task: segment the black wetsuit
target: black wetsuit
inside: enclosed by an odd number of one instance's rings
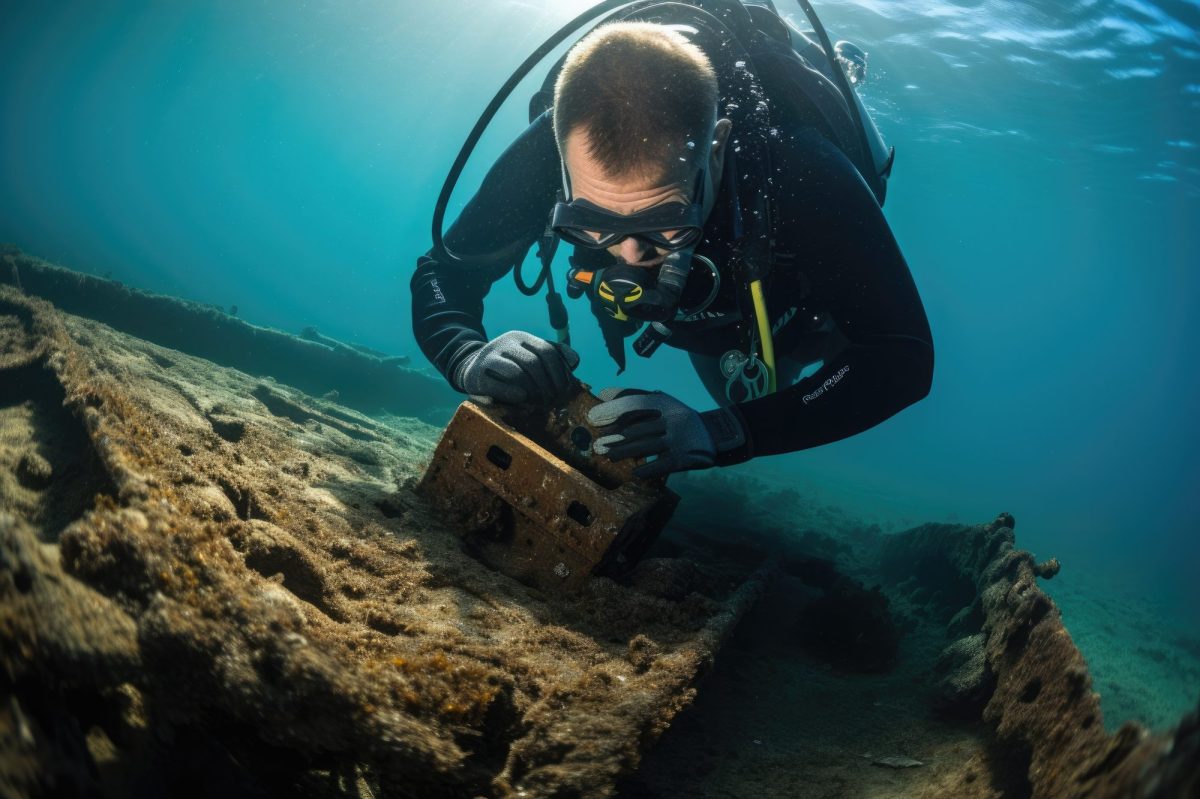
[[[932,335],[907,265],[873,194],[849,160],[814,127],[783,129],[772,142],[772,196],[778,222],[774,264],[766,288],[777,366],[777,393],[735,405],[746,435],[746,446],[718,457],[718,465],[742,462],[750,457],[794,451],[842,439],[872,427],[928,394],[933,366]],[[444,375],[450,376],[461,359],[489,340],[482,327],[483,300],[492,284],[503,277],[541,234],[561,183],[560,163],[548,114],[542,115],[502,154],[445,238],[452,250],[467,255],[486,254],[466,266],[440,264],[429,255],[421,257],[412,280],[414,334],[423,352]],[[725,315],[692,322],[672,322],[668,344],[688,351],[700,377],[718,404],[728,405],[719,357],[734,348],[746,352],[747,337],[733,280],[726,280],[710,311]],[[697,254],[708,256],[720,269],[730,256],[733,220],[730,158]],[[824,364],[811,376],[794,382],[803,367],[820,359]]]

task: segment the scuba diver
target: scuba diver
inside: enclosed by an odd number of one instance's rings
[[[556,405],[568,395],[580,357],[569,345],[565,310],[550,267],[558,242],[574,245],[565,287],[569,297],[586,297],[619,370],[624,369],[626,339],[640,357],[651,357],[661,344],[684,349],[718,407],[700,411],[659,390],[605,388],[588,418],[599,429],[593,452],[614,459],[647,458],[634,472],[644,477],[744,462],[751,458],[819,446],[865,431],[927,395],[934,367],[931,334],[913,279],[881,210],[893,158],[846,78],[845,62],[865,70],[865,54],[842,41],[834,48],[806,0],[799,0],[819,39],[815,42],[769,7],[729,0],[643,1],[612,14],[571,47],[531,102],[529,126],[498,159],[443,239],[442,222],[451,190],[471,149],[503,100],[530,68],[583,22],[628,3],[606,2],[577,18],[531,56],[484,113],[451,171],[434,215],[434,248],[420,259],[411,281],[414,334],[423,352],[456,390],[493,403]],[[531,296],[545,284],[555,342],[517,329],[490,339],[482,327],[483,301],[491,285],[511,270],[520,289]],[[522,261],[535,243],[543,268],[531,286],[521,278]]]

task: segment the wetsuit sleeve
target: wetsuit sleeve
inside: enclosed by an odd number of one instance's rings
[[[781,198],[780,244],[794,251],[812,289],[812,301],[824,307],[831,316],[843,346],[831,349],[818,372],[769,396],[734,406],[745,431],[746,445],[724,455],[718,463],[736,463],[752,457],[800,450],[843,439],[872,427],[927,395],[930,388],[934,363],[931,332],[909,268],[870,189],[841,151],[814,132],[798,136],[784,172],[793,191]],[[800,283],[776,274],[772,290],[786,291]],[[799,298],[774,297],[772,307],[806,304]]]
[[[413,333],[420,348],[433,365],[449,380],[460,361],[489,340],[483,325],[483,300],[491,286],[525,256],[531,245],[542,233],[561,178],[559,162],[548,112],[534,121],[491,167],[479,189],[444,236],[447,246],[465,260],[447,263],[440,262],[432,251],[419,258],[411,280]]]

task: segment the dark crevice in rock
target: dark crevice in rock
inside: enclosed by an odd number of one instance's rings
[[[893,666],[898,655],[901,636],[890,613],[888,600],[877,587],[868,590],[860,583],[839,573],[833,563],[821,558],[792,558],[784,562],[784,570],[814,588],[823,591],[824,595],[805,605],[800,612],[796,629],[800,641],[807,650],[842,670],[860,672],[884,672]]]
[[[1026,649],[1030,637],[1034,629],[1045,617],[1052,607],[1049,598],[1039,592],[1031,601],[1026,619],[1015,628],[1005,644],[1005,652],[1012,657],[1018,657]]]
[[[273,415],[290,420],[298,424],[303,425],[311,420],[325,424],[356,440],[363,441],[376,441],[377,437],[352,423],[348,424],[327,414],[304,407],[264,384],[258,386],[252,393]]]
[[[504,686],[487,708],[480,727],[481,735],[458,736],[455,741],[466,751],[470,753],[468,764],[471,769],[479,772],[480,776],[486,779],[487,774],[500,772],[507,761],[513,741],[518,740],[526,730],[522,717],[515,704],[511,686]]]
[[[0,678],[0,739],[5,741],[0,771],[0,792],[5,796],[41,796],[84,797],[101,795],[99,777],[95,761],[88,750],[84,729],[79,717],[82,709],[69,704],[64,691],[51,680],[21,679],[14,684]]]
[[[1127,723],[1120,728],[1110,743],[1107,752],[1090,767],[1081,773],[1078,778],[1078,782],[1083,783],[1115,770],[1121,763],[1134,749],[1142,738],[1139,728],[1135,725]]]
[[[388,636],[393,636],[402,634],[406,630],[405,626],[385,616],[376,613],[372,613],[367,616],[366,622],[368,627]]]
[[[234,484],[223,477],[217,477],[217,484],[232,504],[239,519],[246,521],[254,519],[266,521],[272,521],[270,514],[264,508],[252,490]]]
[[[116,490],[81,423],[64,405],[66,396],[54,373],[38,364],[0,371],[0,462],[0,495],[5,509],[17,514],[34,526],[43,541],[55,542],[64,528],[94,505],[97,495],[115,496]]]
[[[374,506],[385,518],[392,519],[402,518],[409,510],[413,501],[411,498],[401,494],[393,494],[385,497],[375,502]]]
[[[1026,744],[1018,740],[1002,741],[992,738],[984,748],[983,759],[987,764],[992,788],[1004,799],[1030,799],[1033,795],[1033,786],[1029,777],[1029,772],[1032,761],[1032,749]]]
[[[14,587],[22,594],[28,593],[32,589],[33,583],[32,577],[26,568],[21,567],[17,569],[13,574],[13,579]]]
[[[245,554],[245,565],[269,579],[281,574],[283,587],[336,621],[345,621],[344,616],[325,600],[325,586],[319,571],[299,552],[284,545],[272,544],[253,549]]]
[[[228,415],[216,413],[211,413],[206,416],[215,433],[227,442],[234,444],[238,443],[244,438],[246,431],[246,424],[244,420]]]

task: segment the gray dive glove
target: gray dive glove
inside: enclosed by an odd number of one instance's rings
[[[681,471],[709,468],[716,465],[719,455],[741,448],[747,443],[741,425],[733,411],[721,408],[701,414],[666,393],[626,389],[606,388],[598,396],[603,401],[588,412],[588,422],[602,429],[593,444],[595,453],[617,460],[633,457],[656,457],[653,461],[636,467],[633,474],[638,477],[654,477]]]
[[[577,353],[565,344],[554,343],[522,331],[509,331],[486,343],[465,358],[455,369],[450,382],[457,389],[472,396],[502,403],[551,405],[566,396],[574,380],[571,372],[578,366],[580,359]]]

